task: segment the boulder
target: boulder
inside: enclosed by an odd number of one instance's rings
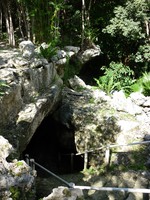
[[[82,51],[77,54],[77,56],[79,60],[81,63],[82,64],[86,63],[88,61],[92,58],[100,55],[101,51],[100,47],[98,46],[95,47],[97,48],[92,48],[86,49],[86,50],[82,52]]]
[[[35,47],[33,43],[30,41],[22,41],[19,45],[20,50],[22,53],[23,58],[29,59],[30,60],[33,56],[34,58],[34,51]]]
[[[76,200],[81,199],[79,200],[84,200],[83,194],[82,190],[78,189],[76,189],[64,187],[60,186],[62,187],[54,188],[52,192],[49,196],[43,198],[43,200],[51,200],[55,199],[60,200]]]
[[[61,98],[61,89],[63,83],[61,79],[58,75],[54,64],[49,62],[45,59],[34,54],[34,45],[29,41],[25,41],[20,43],[22,54],[17,54],[17,57],[11,58],[6,66],[0,68],[0,79],[3,83],[4,86],[1,87],[0,104],[0,113],[2,113],[0,123],[0,134],[7,138],[13,146],[16,151],[15,156],[19,156],[26,147],[33,135],[35,131],[46,116],[51,113],[55,110]]]
[[[0,199],[7,199],[12,200],[16,197],[19,199],[23,199],[27,198],[29,200],[34,200],[35,198],[35,187],[34,189],[36,173],[22,160],[16,160],[16,159],[11,162],[6,161],[7,158],[13,150],[13,148],[11,144],[2,136],[0,136]]]
[[[133,142],[140,141],[144,140],[145,135],[150,135],[150,117],[149,104],[147,103],[145,107],[145,102],[149,102],[150,97],[143,97],[142,104],[139,105],[139,101],[135,99],[135,95],[137,99],[141,98],[141,94],[132,95],[126,98],[122,91],[118,92],[114,92],[111,96],[107,96],[104,92],[98,89],[94,89],[90,86],[88,86],[78,77],[76,76],[70,80],[71,89],[66,87],[63,90],[62,104],[55,114],[55,118],[64,125],[68,128],[74,127],[75,132],[74,132],[76,148],[78,153],[84,154],[85,151],[92,151],[98,149],[102,149],[93,153],[89,154],[89,165],[96,166],[100,166],[104,161],[106,145],[109,145],[114,143],[121,144],[127,144]],[[133,147],[128,147],[123,150],[125,151],[131,149]]]

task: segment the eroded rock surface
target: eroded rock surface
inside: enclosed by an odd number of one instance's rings
[[[127,99],[122,91],[118,92],[114,92],[111,96],[106,95],[104,92],[98,89],[94,89],[90,86],[86,86],[76,75],[73,80],[70,80],[70,82],[72,89],[68,88],[64,88],[63,92],[63,96],[62,105],[56,115],[56,119],[60,121],[69,128],[74,127],[75,133],[75,141],[77,150],[79,153],[83,153],[86,151],[96,152],[89,155],[89,163],[94,166],[98,164],[98,166],[101,165],[104,160],[104,157],[102,153],[106,151],[106,146],[114,143],[119,144],[127,144],[133,142],[139,141],[143,141],[146,135],[150,135],[150,97],[146,97],[139,93],[135,93],[131,94]],[[122,151],[128,151],[134,148],[132,147],[122,147]],[[101,148],[101,150],[96,151],[94,150]]]
[[[88,165],[94,167],[101,167],[104,161],[104,155],[107,145],[114,143],[121,144],[125,144],[138,141],[150,140],[150,97],[145,97],[138,93],[133,93],[127,99],[122,92],[114,92],[111,96],[107,96],[104,92],[86,85],[82,80],[77,77],[69,81],[71,89],[66,87],[62,89],[63,84],[58,73],[63,77],[63,72],[61,72],[61,66],[65,64],[67,53],[58,49],[57,56],[53,58],[59,64],[59,68],[56,67],[56,63],[50,63],[45,59],[37,56],[33,49],[33,45],[31,49],[23,47],[22,54],[17,52],[15,58],[11,59],[7,62],[3,58],[0,67],[0,78],[2,87],[0,89],[0,111],[1,115],[0,126],[0,134],[7,138],[18,155],[22,152],[30,141],[37,128],[45,117],[49,114],[53,113],[56,109],[61,99],[62,103],[56,113],[54,118],[69,129],[73,129],[75,138],[76,149],[78,153],[84,154],[85,151],[92,151],[89,155]],[[8,172],[10,166],[13,170],[13,176],[18,175],[18,167],[23,172],[21,166],[28,171],[28,167],[23,161],[19,162],[15,160],[10,164],[5,160],[9,153],[4,153],[5,158],[2,162],[2,171]],[[116,167],[122,165],[127,166],[131,160],[129,151],[133,149],[125,146],[120,151],[128,153],[121,156],[117,153],[111,161]],[[113,177],[111,175],[112,184],[121,187],[121,179],[125,182],[129,178],[127,173],[124,180],[121,178],[117,181],[118,174]],[[136,181],[132,184],[130,179],[128,186],[148,187],[148,183],[143,179],[146,183]],[[91,199],[112,199],[114,196],[110,193],[106,195],[98,197],[90,193]],[[14,186],[16,183],[21,185],[20,179],[13,179],[9,176],[12,182],[8,179],[9,182],[8,187]],[[129,194],[125,196],[117,196],[118,199],[135,199],[139,197]],[[70,50],[68,55],[72,56],[74,53],[79,51],[79,48],[74,51]],[[2,178],[2,185],[6,185],[7,181],[7,177]],[[139,153],[139,160],[143,158],[140,149],[136,149]],[[64,142],[63,138],[69,137],[64,134],[59,136]],[[95,185],[97,181],[92,181],[91,177],[90,184]],[[131,172],[130,177],[135,177],[135,174]],[[8,192],[9,197],[12,192]],[[137,175],[135,180],[138,180]],[[106,185],[105,180],[103,185]],[[99,149],[98,152],[94,150]]]
[[[79,200],[84,200],[83,194],[82,190],[78,189],[69,188],[65,187],[57,187],[59,188],[54,188],[52,193],[48,196],[43,198],[43,200],[51,200],[55,199],[62,200],[76,200],[81,199]]]
[[[58,75],[53,63],[48,63],[46,59],[37,56],[33,50],[34,46],[31,42],[26,41],[26,43],[21,45],[22,49],[21,48],[22,54],[18,54],[14,58],[8,59],[6,65],[1,64],[0,69],[0,79],[2,86],[1,85],[0,106],[1,119],[0,122],[0,134],[6,137],[13,146],[18,154],[19,155],[25,148],[28,143],[32,137],[35,131],[44,118],[46,116],[54,111],[57,105],[61,98],[61,90],[63,82]]]
[[[19,161],[15,159],[11,163],[6,160],[7,158],[13,150],[13,148],[11,144],[2,136],[0,136],[0,199],[7,199],[12,200],[16,197],[24,199],[27,198],[30,200],[34,200],[35,198],[35,179],[36,173],[22,160]]]

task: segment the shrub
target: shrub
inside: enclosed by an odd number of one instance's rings
[[[122,90],[126,93],[129,93],[130,87],[133,83],[134,82],[133,77],[134,73],[129,67],[124,65],[121,63],[119,63],[111,62],[109,67],[108,68],[104,66],[102,69],[103,71],[104,69],[104,75],[95,80],[99,88],[103,90],[108,94],[115,90]]]
[[[150,72],[146,73],[148,72],[143,73],[143,76],[136,81],[132,86],[131,84],[131,90],[134,92],[140,92],[146,96],[150,96]]]

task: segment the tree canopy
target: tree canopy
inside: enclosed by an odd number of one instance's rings
[[[109,1],[101,0],[35,0],[1,0],[0,5],[0,35],[2,40],[6,34],[10,45],[15,46],[20,38],[33,41],[35,43],[40,43],[44,42],[48,43],[52,42],[56,45],[69,45],[82,46],[86,38],[90,42],[100,45],[102,52],[108,56],[110,60],[117,62],[121,62],[125,65],[129,65],[134,69],[150,70],[149,61],[150,63],[150,2],[147,0],[107,0]]]

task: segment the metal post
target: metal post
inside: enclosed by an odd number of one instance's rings
[[[30,165],[30,163],[29,154],[25,154],[25,159],[27,164]]]
[[[108,168],[109,165],[110,159],[110,147],[108,146],[106,147],[105,158],[105,164]]]
[[[74,164],[74,153],[71,153],[71,174],[73,172]]]
[[[30,159],[30,163],[32,170],[35,170],[35,163],[34,159]]]
[[[89,152],[85,151],[84,156],[84,170],[86,170],[88,165],[88,153]]]

